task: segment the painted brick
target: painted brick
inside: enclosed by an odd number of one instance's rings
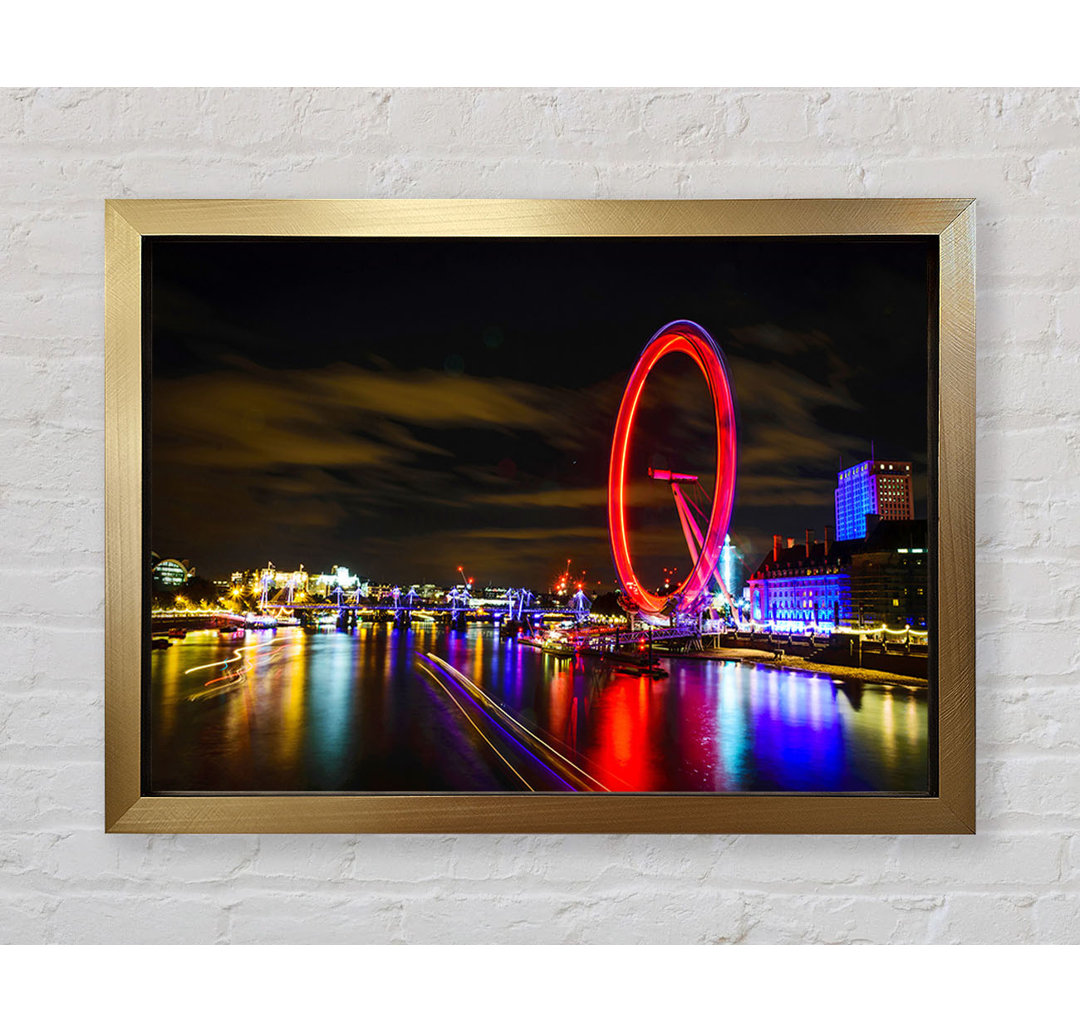
[[[882,943],[902,943],[914,939],[924,942],[933,941],[932,926],[945,907],[944,896],[916,895],[856,897],[832,893],[793,897],[786,901],[774,894],[761,894],[750,901],[748,927],[742,943],[829,944],[869,942]],[[872,922],[875,932],[871,940],[864,939],[867,919]],[[795,901],[806,910],[801,914],[796,910]]]
[[[129,892],[104,892],[94,889],[73,891],[62,896],[48,920],[49,939],[64,943],[98,943],[175,944],[195,942],[206,943],[218,942],[227,924],[227,912],[218,901],[198,896],[179,896],[148,887],[141,892],[138,907],[133,907]]]
[[[1080,708],[1075,706],[1075,688],[1066,684],[1058,686],[1040,685],[1032,689],[1026,682],[995,693],[996,706],[981,709],[978,718],[979,740],[995,751],[1016,748],[1055,751],[1080,751]],[[1080,817],[1080,807],[1074,811]]]
[[[344,944],[362,942],[397,943],[408,942],[402,932],[402,918],[405,906],[400,894],[392,892],[377,893],[371,890],[350,895],[290,892],[286,889],[275,893],[264,890],[242,896],[228,906],[228,942],[267,944]]]
[[[932,888],[940,892],[951,889],[1006,886],[1011,887],[1028,885],[1035,880],[1051,883],[1060,877],[1061,859],[1066,837],[1041,833],[1015,834],[994,831],[978,834],[973,837],[913,837],[901,839],[897,845],[895,867],[889,872],[889,879],[909,891],[913,888]],[[997,801],[988,800],[985,790],[979,798],[980,815]],[[986,780],[984,769],[980,769],[981,776]]]
[[[972,893],[963,893],[951,896],[943,913],[931,932],[935,942],[957,944],[1008,944],[1033,940],[1036,924],[1035,906],[1037,899],[1034,894],[1002,895]]]

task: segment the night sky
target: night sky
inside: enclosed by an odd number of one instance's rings
[[[479,586],[515,584],[546,590],[570,557],[595,591],[613,584],[605,508],[607,467],[615,416],[629,370],[655,330],[681,317],[703,324],[725,351],[739,413],[739,470],[731,534],[754,567],[777,533],[797,538],[832,523],[836,471],[875,454],[915,463],[916,516],[926,517],[927,399],[927,240],[511,239],[155,240],[151,253],[152,387],[152,547],[158,554],[190,559],[206,578],[266,564],[319,572],[339,563],[376,582],[453,583],[460,564]],[[632,540],[639,577],[657,583],[666,564],[687,570],[688,557],[669,489],[645,477],[649,465],[700,474],[710,490],[715,440],[707,388],[688,358],[665,359],[650,378],[632,454]]]

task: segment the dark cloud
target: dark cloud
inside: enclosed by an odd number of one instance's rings
[[[460,426],[490,428],[500,432],[530,429],[562,439],[566,430],[554,416],[557,392],[511,381],[456,377],[432,371],[408,374],[367,370],[339,364],[325,370],[270,371],[254,366],[242,371],[199,375],[160,383],[155,392],[155,433],[160,461],[235,468],[275,467],[291,463],[319,466],[383,466],[421,452],[447,455],[446,448],[416,438],[404,426],[436,428]]]

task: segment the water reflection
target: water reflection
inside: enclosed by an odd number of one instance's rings
[[[286,630],[250,632],[241,640],[225,641],[214,632],[197,632],[151,657],[151,781],[154,791],[509,791],[522,786],[446,691],[417,666],[416,655],[431,652],[458,669],[519,720],[615,791],[927,791],[927,709],[925,692],[728,662],[665,659],[671,677],[660,682],[616,672],[599,661],[557,659],[503,638],[487,626],[456,634],[427,623],[402,631],[377,623],[348,633]]]

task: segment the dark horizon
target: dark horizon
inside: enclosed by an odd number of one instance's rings
[[[152,406],[152,548],[161,555],[189,558],[207,578],[272,562],[281,570],[303,563],[314,573],[340,563],[372,581],[451,583],[460,564],[477,583],[548,585],[571,557],[594,591],[613,587],[605,504],[611,432],[626,376],[648,338],[671,319],[689,318],[706,327],[725,352],[739,410],[739,470],[731,533],[752,568],[777,534],[797,538],[832,524],[835,471],[875,455],[914,463],[915,517],[926,517],[927,409],[927,239],[446,239],[157,240],[151,244]],[[688,559],[670,496],[643,475],[649,464],[705,473],[713,466],[712,416],[704,383],[690,364],[666,359],[650,379],[634,451],[634,546],[643,580]]]

